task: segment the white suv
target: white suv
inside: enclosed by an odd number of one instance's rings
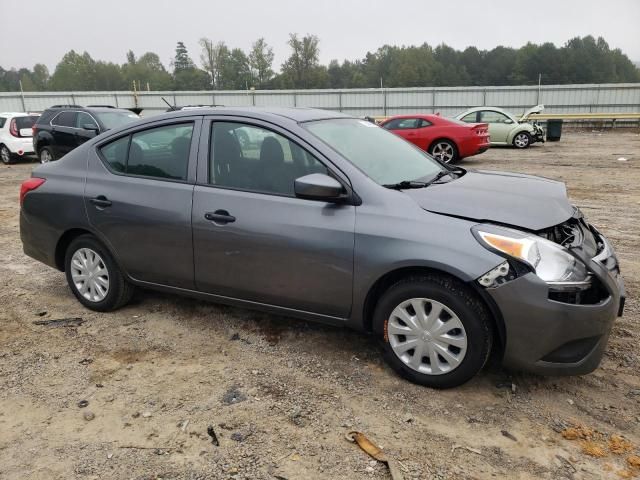
[[[16,112],[0,112],[0,160],[5,164],[10,164],[15,158],[34,154],[34,150],[32,138],[32,127],[38,118],[38,115]]]

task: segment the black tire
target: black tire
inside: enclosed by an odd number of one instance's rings
[[[48,147],[43,147],[39,150],[38,155],[38,157],[41,164],[50,163],[48,162],[54,161],[56,160],[51,149]],[[49,156],[49,160],[44,160],[43,157],[44,156],[48,154]]]
[[[68,284],[71,290],[79,301],[88,309],[101,312],[106,312],[115,310],[123,306],[129,302],[134,292],[134,286],[129,283],[124,277],[109,251],[92,235],[86,234],[78,237],[71,241],[65,255],[65,272]],[[79,291],[72,279],[72,273],[71,263],[74,253],[83,248],[90,249],[97,253],[100,256],[108,274],[109,286],[105,297],[100,301],[92,301],[84,297]]]
[[[484,366],[490,354],[493,340],[493,330],[489,312],[477,295],[461,282],[449,276],[437,274],[429,274],[405,278],[391,286],[381,297],[374,312],[374,328],[376,332],[382,332],[382,343],[385,361],[400,375],[411,382],[425,386],[442,389],[460,386],[475,376]],[[422,373],[405,364],[392,349],[387,329],[390,316],[394,309],[403,302],[413,298],[427,298],[444,304],[456,314],[464,327],[467,339],[466,352],[460,364],[451,371],[441,374],[432,374]]]
[[[532,136],[527,132],[518,132],[514,137],[512,143],[515,148],[522,149],[529,148],[532,142]],[[521,137],[521,141],[519,141],[519,137]]]
[[[459,155],[458,149],[454,142],[444,139],[440,139],[433,142],[430,146],[428,152],[430,155],[444,163],[449,164],[454,164],[460,160]],[[451,150],[451,158],[448,160],[440,157],[436,151],[440,147],[444,146],[448,146]]]
[[[4,145],[0,145],[0,160],[1,160],[3,164],[8,165],[12,163],[13,163],[13,155],[8,148]]]

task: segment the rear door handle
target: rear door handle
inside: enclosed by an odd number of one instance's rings
[[[112,205],[112,202],[105,197],[104,195],[101,195],[91,199],[89,201],[97,207],[102,208],[108,207]]]
[[[236,218],[234,216],[230,215],[228,211],[224,210],[217,210],[214,212],[209,212],[205,213],[204,217],[208,220],[213,222],[217,224],[224,224],[231,223],[235,222]]]

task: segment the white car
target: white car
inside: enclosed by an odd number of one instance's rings
[[[28,113],[16,112],[0,112],[0,160],[5,164],[10,164],[16,158],[26,155],[34,155],[34,150],[32,136],[32,127],[39,116]]]
[[[521,117],[519,117],[505,110],[495,107],[475,107],[458,114],[455,118],[467,123],[488,123],[491,145],[512,145],[517,148],[528,148],[533,142],[544,142],[544,130],[535,121],[529,124],[528,120],[531,116],[541,113],[544,109],[544,105],[537,105],[525,111]]]

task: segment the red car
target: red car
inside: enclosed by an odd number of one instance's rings
[[[453,163],[464,158],[479,154],[487,150],[490,145],[490,137],[488,131],[488,123],[464,123],[457,120],[444,118],[438,115],[431,114],[419,114],[417,115],[404,115],[391,117],[381,122],[381,127],[391,131],[411,142],[429,153],[435,158],[445,163]]]

